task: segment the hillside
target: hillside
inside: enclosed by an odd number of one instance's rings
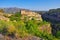
[[[60,8],[56,8],[58,9],[51,9],[47,12],[44,14],[42,14],[42,16],[43,20],[47,20],[46,21],[51,23],[52,33],[52,34],[60,39],[60,34],[59,36],[60,32]],[[57,35],[58,35],[58,36],[57,37]]]
[[[6,39],[7,40],[58,40],[60,39],[52,35],[52,31],[50,30],[52,30],[51,23],[50,22],[46,22],[46,21],[42,19],[42,15],[39,14],[39,13],[28,10],[20,10],[20,12],[15,12],[17,13],[13,14],[6,13],[2,11],[3,12],[0,11],[1,12],[0,15],[1,19],[0,17],[0,37],[2,40]],[[38,20],[37,21],[37,19],[38,19]],[[8,20],[8,21],[7,22],[7,20]]]

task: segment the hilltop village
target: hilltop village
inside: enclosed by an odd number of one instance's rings
[[[9,40],[59,40],[60,38],[60,31],[59,33],[60,29],[60,26],[59,28],[60,24],[58,23],[60,20],[59,21],[55,21],[58,19],[56,19],[58,15],[56,16],[55,12],[56,13],[60,13],[59,11],[60,10],[54,9],[58,11],[52,11],[54,10],[50,11],[52,10],[46,11],[41,11],[43,12],[39,11],[34,11],[26,9],[14,8],[2,8],[4,9],[0,9],[0,39],[2,40],[6,40],[4,39]],[[55,18],[55,19],[54,20],[54,18]]]
[[[37,19],[35,20],[41,20],[42,21],[41,15],[39,13],[28,10],[22,9],[21,8],[20,12],[22,16],[21,20],[22,18],[23,20],[25,15],[28,19],[32,20],[30,19],[35,18]],[[1,19],[0,17],[1,20],[5,20],[9,21],[9,19],[2,16],[4,15],[9,16],[14,15],[15,12],[12,14],[0,12],[1,17],[0,15]]]
[[[26,16],[30,19],[34,18],[33,17],[37,19],[35,20],[41,20],[42,21],[41,15],[39,13],[28,10],[20,10],[21,14],[21,15]]]

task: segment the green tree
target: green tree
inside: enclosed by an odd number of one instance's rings
[[[60,39],[60,31],[58,31],[57,30],[56,37]]]
[[[15,21],[20,21],[21,14],[22,13],[18,12],[13,15],[9,17],[11,21],[17,20]]]

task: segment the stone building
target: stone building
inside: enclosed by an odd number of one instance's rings
[[[35,12],[28,10],[22,9],[24,10],[20,10],[21,14],[21,15],[26,16],[28,16],[30,20],[31,19],[33,18],[33,17],[37,19],[35,20],[41,20],[42,21],[41,15],[36,12]]]

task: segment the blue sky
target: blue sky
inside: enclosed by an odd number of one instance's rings
[[[6,7],[16,7],[28,9],[35,10],[47,10],[56,8],[60,8],[60,0],[0,0],[0,7],[3,7],[1,8]]]

